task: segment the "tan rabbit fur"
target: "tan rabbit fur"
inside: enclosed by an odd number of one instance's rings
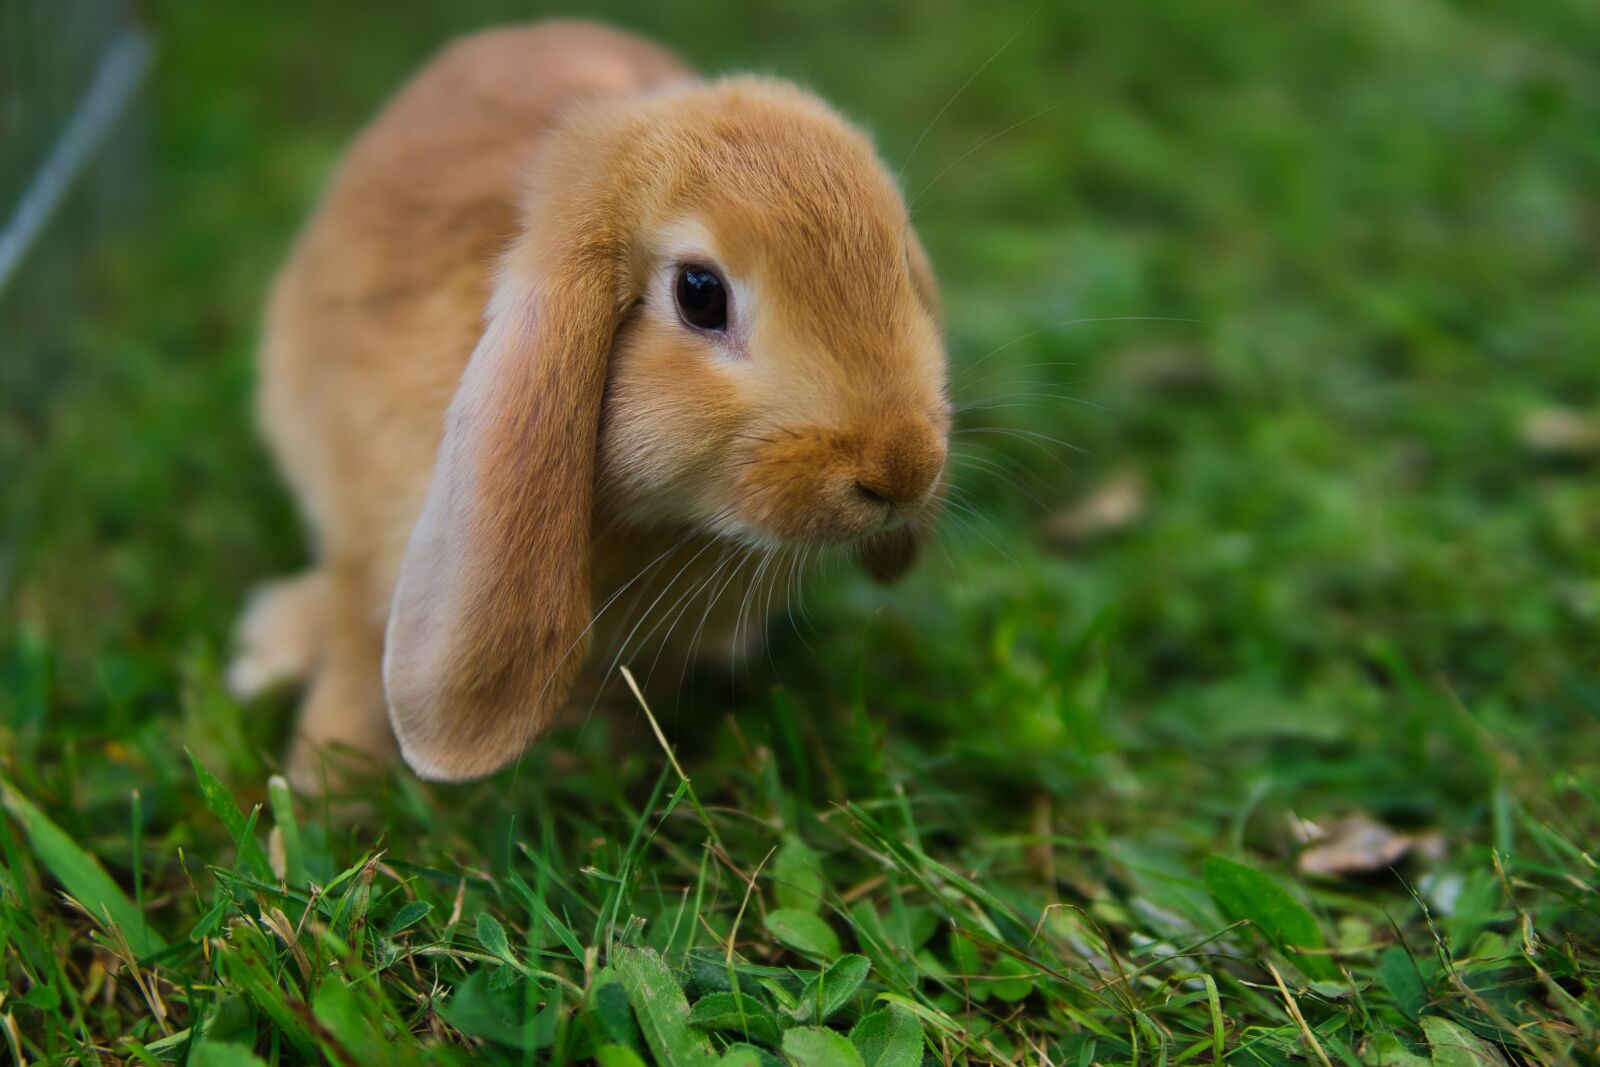
[[[902,572],[933,515],[943,475],[949,415],[935,284],[898,191],[865,137],[812,95],[778,80],[741,77],[701,82],[659,47],[601,26],[552,23],[487,31],[450,45],[402,90],[351,147],[272,290],[261,357],[260,418],[314,534],[314,569],[259,596],[243,622],[234,682],[249,691],[274,676],[305,676],[310,683],[290,758],[301,783],[317,781],[317,755],[331,742],[382,755],[393,743],[422,776],[453,780],[489,773],[516,758],[564,706],[594,631],[634,628],[641,612],[679,606],[681,589],[697,588],[711,642],[733,648],[743,612],[782,594],[727,563],[728,549],[847,544],[879,579]],[[728,299],[724,327],[693,327],[674,295],[690,265],[715,272]],[[631,591],[627,585],[667,555],[672,559]]]

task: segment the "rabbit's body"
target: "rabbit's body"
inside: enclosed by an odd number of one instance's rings
[[[312,751],[333,742],[378,755],[393,748],[380,677],[383,632],[407,539],[428,487],[448,405],[480,335],[496,259],[516,233],[521,180],[539,136],[575,98],[638,91],[689,75],[674,57],[643,41],[598,26],[556,23],[489,31],[454,43],[407,85],[352,145],[272,290],[264,332],[259,399],[260,424],[311,529],[317,558],[315,570],[265,591],[245,617],[233,680],[244,691],[287,677],[311,682],[291,760],[304,768]]]
[[[727,560],[731,543],[873,535],[892,565],[903,528],[833,506],[818,515],[786,514],[798,475],[739,486],[730,468],[720,497],[698,487],[739,438],[768,442],[742,466],[759,471],[822,461],[776,437],[796,420],[758,422],[734,370],[685,347],[731,337],[691,331],[644,295],[658,247],[630,241],[645,219],[700,247],[718,240],[672,206],[683,182],[666,171],[674,151],[716,152],[723,142],[677,143],[732,114],[799,130],[816,122],[826,135],[806,151],[861,153],[864,143],[813,100],[784,85],[705,88],[673,57],[653,45],[598,25],[555,23],[485,32],[452,45],[410,82],[353,144],[274,286],[266,318],[260,381],[260,421],[314,535],[314,569],[259,596],[243,622],[234,682],[249,690],[277,675],[308,675],[309,689],[290,758],[306,782],[317,750],[333,741],[378,754],[392,747],[384,678],[388,651],[388,700],[410,762],[428,775],[459,778],[504,764],[562,701],[594,630],[629,637],[669,610],[705,624],[679,636],[733,651],[753,627],[749,602],[770,601],[779,568],[761,590]],[[904,486],[908,509],[930,494],[928,464],[942,465],[942,349],[927,382],[906,393],[920,412],[875,449],[829,423],[828,454],[871,465],[886,502]],[[904,288],[912,346],[937,346],[930,277],[913,288],[889,276],[873,284]],[[742,307],[746,329],[782,309],[753,297]],[[712,106],[684,135],[673,128],[678,110]],[[875,227],[853,238],[867,245],[887,239]],[[617,595],[624,612],[588,613]],[[868,174],[866,192],[899,203]],[[667,554],[666,567],[627,584]]]

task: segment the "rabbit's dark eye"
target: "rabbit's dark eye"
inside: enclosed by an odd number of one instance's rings
[[[726,287],[721,278],[709,268],[692,264],[679,268],[675,284],[675,296],[680,315],[688,325],[707,330],[721,330],[726,327],[728,316],[728,296]]]

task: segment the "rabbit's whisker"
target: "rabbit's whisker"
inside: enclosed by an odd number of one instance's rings
[[[1041,3],[1013,33],[1010,37],[987,58],[946,101],[928,122],[908,152],[900,167],[899,180],[903,183],[905,172],[924,140],[950,108],[971,85],[995,60],[999,58],[1032,22],[1045,5]]]
[[[650,594],[651,586],[646,583],[638,586],[626,605],[621,611],[624,618],[632,618],[636,616],[640,602]],[[731,505],[722,509],[707,519],[707,523],[721,522],[733,514],[735,508]],[[691,529],[685,537],[672,548],[675,553],[696,537],[705,536],[703,531]]]
[[[951,552],[945,539],[942,537],[937,540],[937,546],[949,570],[950,575],[960,586],[964,597],[970,600],[972,595],[966,574],[958,564],[956,558]]]
[[[1088,455],[1087,449],[1073,445],[1064,440],[1042,432],[1012,427],[990,426],[964,427],[951,432],[951,436],[971,434],[993,434],[1012,437],[1033,443],[1048,455],[1049,451],[1040,442],[1047,442],[1080,454]]]
[[[908,212],[914,217],[918,206],[925,196],[947,175],[962,162],[987,145],[1013,131],[1057,109],[1073,98],[1069,95],[1000,130],[988,134],[948,164],[913,197],[908,207]]]
[[[1018,399],[1038,396],[1047,399],[1058,399],[1065,400],[1076,399],[1070,394],[1063,394],[1044,392],[1039,390],[1081,385],[1085,383],[1080,379],[1070,382],[1041,382],[1024,379],[1002,383],[1001,387],[1008,391],[989,393],[983,390],[971,389],[972,399],[957,405],[953,410],[959,412],[980,401]]]
[[[720,586],[716,587],[707,598],[700,620],[686,646],[678,687],[680,694],[686,681],[690,665],[697,656],[701,638],[706,623],[716,608],[722,594],[736,576],[744,560],[748,558],[748,552],[739,546],[735,546],[718,561],[711,575],[713,583],[730,562],[737,560]]]
[[[1049,511],[1049,505],[1044,502],[1037,493],[1000,462],[981,455],[968,454],[959,458],[961,462],[974,465],[988,474],[1001,480],[1013,489],[1026,495],[1043,511]]]
[[[983,384],[991,381],[1008,371],[1026,372],[1065,368],[1080,368],[1082,364],[1076,361],[1039,361],[1019,364],[1003,364],[996,367],[975,382],[965,382],[963,374],[963,386],[967,389],[974,389]],[[1070,383],[1049,383],[1053,384],[1075,384],[1083,379],[1079,379]],[[976,369],[976,363],[968,366],[967,370]]]
[[[639,618],[630,632],[618,645],[610,666],[604,675],[600,676],[588,715],[592,715],[612,678],[617,666],[634,646],[633,640],[639,629],[654,616],[657,620],[639,639],[637,647],[641,650],[647,646],[651,638],[679,604],[692,597],[699,586],[691,578],[691,588],[679,594],[659,616],[655,616],[655,608],[662,598],[673,591],[688,566],[687,562],[673,577],[659,595]],[[689,563],[717,542],[709,540]],[[652,673],[656,664],[653,660],[651,668]]]
[[[795,617],[795,604],[799,597],[803,581],[803,571],[810,559],[810,546],[803,546],[793,557],[784,599],[785,606],[792,630],[805,648],[814,654],[816,650],[811,646]],[[803,619],[804,613],[803,608],[801,614]]]
[[[629,644],[656,607],[693,563],[710,548],[718,543],[716,539],[708,538],[705,544],[684,563],[640,616],[623,640],[614,657],[601,677],[605,679],[610,679]]]
[[[768,583],[765,603],[762,608],[764,628],[769,622],[773,614],[772,600],[779,587],[778,572],[784,565],[780,562],[779,566],[774,567],[773,579]],[[792,567],[796,549],[792,546],[785,546],[779,553],[779,560],[788,562],[788,569],[782,586],[787,593],[788,580],[792,578]],[[764,641],[768,662],[775,675],[780,672],[772,653],[771,641]]]
[[[1008,396],[1002,396],[979,402],[975,402],[959,405],[953,409],[953,414],[960,415],[983,411],[1037,407],[1040,401],[1050,401],[1074,404],[1110,414],[1112,409],[1082,398],[1063,394],[1042,393],[1019,391]]]
[[[1044,333],[1073,326],[1119,322],[1164,322],[1206,325],[1206,320],[1167,316],[1098,316],[1063,320],[1048,324],[1023,334],[991,350],[971,363],[965,364],[954,380],[955,385],[961,383],[968,374],[994,356],[1022,342]]]
[[[566,662],[594,629],[601,618],[627,590],[671,555],[686,545],[696,534],[691,530],[681,539],[664,550],[638,571],[625,583],[612,593],[600,607],[594,611],[588,624],[557,661],[558,667]],[[559,671],[554,669],[539,692],[540,697]],[[519,768],[526,754],[525,751],[517,760]],[[534,724],[530,723],[528,730],[532,730]]]
[[[752,595],[758,591],[762,577],[771,561],[774,549],[765,549],[749,585],[745,588],[735,617],[734,634],[734,645],[736,649],[744,647],[746,613],[751,603]]]
[[[984,531],[976,526],[970,519],[963,515],[952,514],[950,518],[957,528],[981,539],[996,552],[1006,558],[1007,562],[1017,566],[1018,561],[1002,547],[995,543],[991,537]]]
[[[951,499],[947,502],[960,513],[953,517],[960,521],[961,516],[968,516],[977,522],[981,522],[995,532],[998,537],[1002,534],[990,518],[979,510],[961,501]],[[1020,562],[1001,542],[990,536],[988,532],[976,525],[969,528],[1014,565],[1020,566]]]
[[[671,621],[656,643],[656,654],[645,674],[644,685],[648,687],[664,653],[670,644],[672,636],[678,625],[688,612],[701,592],[708,588],[714,576],[714,571],[691,584],[693,585],[662,613],[661,617],[640,640],[641,653],[653,639],[658,629],[671,617]]]

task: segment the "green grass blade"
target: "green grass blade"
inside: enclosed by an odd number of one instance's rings
[[[849,1040],[855,1047],[865,1067],[915,1067],[922,1062],[924,1041],[920,1024],[914,1015],[894,1004],[862,1017],[850,1031]]]
[[[780,908],[820,914],[823,895],[823,883],[820,871],[820,856],[796,836],[787,834],[772,863],[771,876]]]
[[[678,982],[662,960],[652,950],[624,947],[617,948],[613,965],[622,981],[646,1042],[656,1061],[669,1067],[704,1067],[716,1058],[705,1035],[690,1025],[690,1007]]]
[[[1249,920],[1273,946],[1291,954],[1302,971],[1314,980],[1337,980],[1340,973],[1328,957],[1294,951],[1298,949],[1320,949],[1325,947],[1323,936],[1312,914],[1275,881],[1264,873],[1215,853],[1205,860],[1204,871],[1206,888],[1228,921]]]
[[[863,1067],[863,1059],[853,1044],[843,1036],[834,1031],[820,1027],[803,1027],[786,1031],[783,1040],[783,1050],[795,1067]]]
[[[267,855],[253,835],[246,832],[249,821],[228,790],[214,774],[207,769],[193,753],[187,751],[205,806],[221,821],[232,837],[238,849],[238,862],[251,876],[270,880],[273,875]]]
[[[838,936],[822,917],[805,912],[791,909],[776,909],[766,914],[765,927],[784,946],[809,957],[826,961],[839,957],[841,947]]]
[[[807,984],[798,998],[796,1017],[803,1022],[827,1022],[844,1007],[860,988],[868,975],[871,966],[869,960],[861,955],[849,954],[838,958]]]
[[[0,800],[22,829],[36,858],[75,900],[87,908],[97,921],[119,927],[137,956],[144,957],[165,948],[165,942],[149,927],[142,913],[108,874],[98,860],[83,849],[7,781],[0,779]]]
[[[294,810],[293,799],[288,783],[282,776],[274,775],[268,780],[268,791],[269,801],[282,849],[284,864],[284,880],[289,886],[296,887],[305,886],[307,878],[304,849],[299,824]]]
[[[720,991],[706,994],[694,1004],[690,1017],[690,1023],[703,1029],[733,1031],[760,1043],[774,1045],[779,1042],[780,1030],[776,1016],[756,998],[747,994]]]

